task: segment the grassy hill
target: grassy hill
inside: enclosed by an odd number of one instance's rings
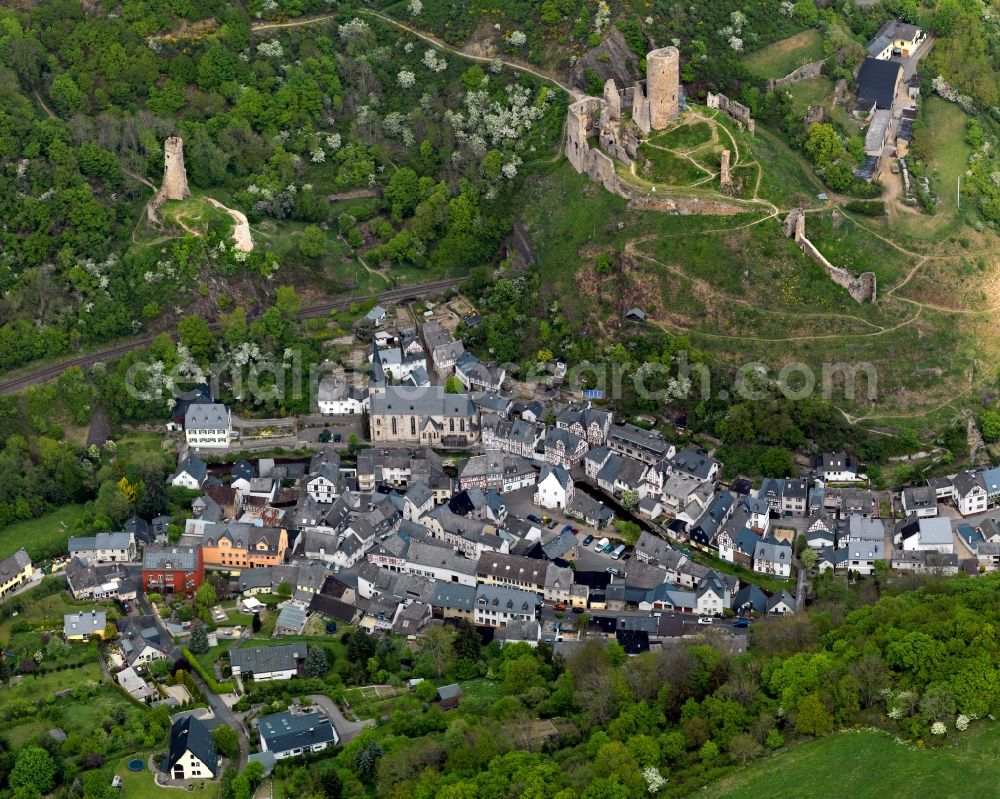
[[[907,797],[911,799],[955,799],[959,797],[996,795],[996,776],[999,760],[1000,729],[994,724],[985,722],[960,738],[957,747],[930,749],[900,745],[888,734],[871,731],[846,732],[792,748],[693,794],[698,799],[839,799],[846,796]]]

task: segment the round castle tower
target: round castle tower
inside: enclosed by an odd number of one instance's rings
[[[671,46],[651,51],[647,55],[647,79],[646,94],[648,98],[650,127],[654,130],[664,129],[679,117],[679,65],[680,53],[676,47]]]

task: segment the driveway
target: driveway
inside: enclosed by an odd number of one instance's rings
[[[235,730],[238,736],[240,749],[239,770],[246,764],[249,751],[249,743],[244,726],[222,698],[210,690],[198,673],[192,670],[189,675],[204,695],[218,724],[213,725],[224,724]],[[154,612],[152,607],[144,593],[140,592],[136,599],[136,605],[141,609],[142,613],[153,617],[160,634],[161,642],[172,642],[166,655],[175,661],[183,657],[181,649],[177,647],[159,615]]]
[[[339,737],[339,744],[343,746],[367,727],[374,726],[375,720],[367,719],[360,722],[354,722],[347,720],[335,702],[325,695],[309,695],[308,698],[316,704],[330,719]]]

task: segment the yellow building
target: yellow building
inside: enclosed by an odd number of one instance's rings
[[[0,597],[4,597],[29,581],[33,573],[33,566],[30,558],[24,549],[21,549],[13,555],[0,561]]]

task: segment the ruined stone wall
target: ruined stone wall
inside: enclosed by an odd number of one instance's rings
[[[752,118],[750,109],[744,105],[722,94],[714,94],[710,92],[707,94],[706,105],[710,108],[717,109],[723,111],[740,124],[745,126],[748,131],[752,136],[755,132],[755,122]]]
[[[604,100],[607,105],[608,119],[618,121],[621,117],[622,103],[620,94],[613,80],[609,78],[604,85]]]
[[[806,64],[798,68],[782,78],[769,80],[767,86],[767,91],[769,92],[780,89],[786,86],[795,84],[803,81],[820,77],[823,64],[825,63],[825,59]]]
[[[190,196],[184,163],[183,140],[179,137],[167,137],[164,143],[164,174],[161,186],[147,206],[147,213],[151,222],[158,222],[157,210],[166,200],[181,200]]]
[[[650,112],[650,108],[648,99],[641,83],[635,83],[633,90],[632,119],[643,134],[648,135],[651,129]]]
[[[846,270],[835,266],[825,257],[805,235],[805,214],[800,207],[791,211],[782,224],[783,233],[794,241],[806,255],[822,266],[832,281],[844,288],[856,302],[861,303],[868,300],[874,303],[877,299],[877,281],[874,273],[866,272],[856,277]]]
[[[662,130],[675,121],[679,117],[680,95],[680,52],[675,46],[652,50],[647,55],[647,80],[646,93],[649,104],[650,127],[654,130]]]
[[[720,188],[725,192],[730,192],[732,189],[732,178],[730,168],[730,151],[727,149],[723,149],[720,156]]]

